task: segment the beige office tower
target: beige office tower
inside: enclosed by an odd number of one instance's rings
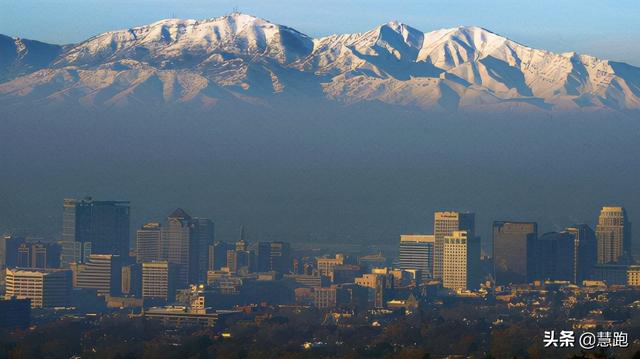
[[[596,229],[597,247],[597,260],[599,264],[617,262],[625,252],[631,250],[631,223],[628,221],[628,217],[623,207],[603,207],[600,213]]]
[[[18,299],[31,299],[31,308],[63,307],[69,305],[72,282],[72,278],[71,271],[67,270],[19,269],[6,269],[6,286],[5,299],[10,299],[14,297]]]
[[[194,245],[193,240],[191,226],[192,218],[183,210],[178,207],[167,219],[167,225],[161,230],[162,252],[162,259],[166,260],[170,263],[175,265],[177,273],[176,282],[177,289],[183,289],[188,287],[189,281],[190,246]]]
[[[475,237],[475,213],[465,213],[449,211],[445,211],[443,212],[435,212],[434,217],[434,238],[435,242],[434,248],[433,277],[436,279],[442,279],[442,262],[444,237],[450,235],[455,231],[467,231],[469,237]]]
[[[120,256],[107,254],[91,254],[83,264],[71,265],[75,280],[74,287],[79,288],[92,289],[96,290],[97,295],[101,296],[110,295],[119,295],[121,287],[122,263]]]
[[[479,272],[480,250],[480,242],[478,237],[469,237],[467,231],[454,231],[451,235],[444,236],[443,251],[443,262],[442,283],[444,288],[456,290],[473,290],[478,289],[480,282]]]
[[[152,299],[161,300],[165,302],[172,302],[175,297],[175,283],[176,273],[174,265],[167,261],[156,261],[152,262],[146,262],[142,263],[142,295],[143,299]]]
[[[161,234],[161,224],[156,222],[151,222],[142,226],[136,233],[136,260],[138,263],[154,261],[160,260],[162,251],[161,248],[162,241]]]

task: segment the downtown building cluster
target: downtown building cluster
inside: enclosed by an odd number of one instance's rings
[[[5,307],[12,303],[21,307],[26,300],[31,308],[63,308],[82,307],[89,311],[101,308],[101,303],[115,307],[138,307],[174,303],[177,293],[193,287],[203,287],[210,272],[222,271],[231,275],[273,271],[288,272],[291,264],[289,244],[284,242],[258,242],[250,245],[244,241],[243,230],[238,243],[215,242],[214,222],[206,218],[192,217],[180,208],[173,211],[163,223],[150,221],[135,232],[135,245],[130,249],[130,207],[127,201],[99,201],[86,199],[64,199],[61,241],[53,243],[10,235],[3,236],[0,247]]]
[[[586,224],[571,225],[558,232],[539,233],[537,222],[507,221],[494,221],[492,228],[491,248],[492,255],[481,256],[480,238],[475,235],[474,213],[448,212],[436,212],[434,216],[434,234],[425,235],[421,234],[402,235],[400,239],[398,268],[420,270],[422,280],[439,280],[443,287],[458,291],[477,290],[482,284],[488,287],[531,283],[535,281],[564,281],[579,285],[586,280],[595,280],[617,285],[639,285],[636,278],[639,269],[631,255],[631,225],[624,207],[602,207],[595,230]]]
[[[25,314],[25,301],[32,308],[81,308],[85,311],[122,308],[139,309],[139,315],[171,322],[215,325],[220,318],[236,314],[233,308],[260,303],[293,304],[328,310],[414,310],[421,298],[437,296],[470,296],[500,288],[536,282],[563,282],[581,285],[586,281],[597,281],[617,285],[640,286],[640,266],[636,266],[631,256],[631,225],[623,207],[603,207],[595,230],[584,224],[572,225],[559,232],[539,233],[536,222],[495,221],[492,228],[491,255],[483,255],[473,213],[443,211],[434,213],[432,234],[406,234],[400,236],[397,256],[389,258],[382,254],[333,252],[314,255],[313,251],[295,250],[289,243],[280,241],[248,241],[243,228],[235,241],[216,241],[214,223],[211,219],[191,216],[179,207],[164,220],[146,223],[135,231],[135,244],[130,246],[130,206],[126,201],[101,201],[64,199],[61,241],[54,243],[8,235],[3,237],[0,258],[4,271],[4,300],[0,308],[18,308]]]

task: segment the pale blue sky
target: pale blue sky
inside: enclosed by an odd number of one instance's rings
[[[640,1],[622,0],[609,1],[597,0],[546,0],[526,1],[508,0],[467,1],[455,0],[441,1],[419,0],[398,1],[382,0],[246,0],[239,1],[219,0],[66,0],[0,0],[0,33],[55,43],[77,42],[101,32],[140,25],[173,16],[183,18],[208,18],[223,15],[235,9],[290,26],[313,37],[335,33],[365,31],[379,24],[394,20],[398,20],[424,31],[460,25],[474,25],[481,26],[530,46],[547,49],[558,52],[573,51],[640,65]]]

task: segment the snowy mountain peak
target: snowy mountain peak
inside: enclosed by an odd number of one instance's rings
[[[104,62],[109,62],[124,59],[131,59],[163,67],[190,66],[208,59],[214,54],[225,53],[238,56],[265,56],[283,63],[289,62],[305,56],[312,50],[312,40],[305,35],[287,27],[281,26],[253,16],[240,13],[233,13],[222,17],[203,20],[164,19],[149,25],[105,33],[92,38],[71,48],[57,63],[60,65],[92,66]],[[186,57],[191,60],[185,62]]]
[[[392,21],[388,23],[379,27],[379,30],[381,39],[384,39],[384,36],[395,36],[396,34],[402,37],[402,41],[406,44],[410,46],[411,48],[418,49],[422,47],[424,38],[424,33],[414,28],[400,22],[396,21]]]
[[[45,102],[70,100],[91,104],[123,104],[153,101],[161,103],[199,103],[209,107],[223,100],[265,104],[272,96],[301,96],[333,100],[348,104],[367,101],[451,111],[473,109],[500,110],[521,108],[539,111],[564,110],[640,110],[640,68],[570,52],[558,54],[525,46],[481,27],[463,26],[424,32],[398,21],[392,21],[365,32],[330,36],[313,39],[291,28],[243,13],[234,13],[224,16],[202,20],[182,19],[165,19],[147,25],[104,33],[77,44],[64,47],[0,36],[0,101],[18,102],[26,96]]]
[[[425,60],[431,56],[434,60],[432,61],[440,66],[456,66],[460,64],[474,59],[515,44],[507,39],[483,28],[472,26],[462,26],[453,28],[437,30],[425,34],[425,45],[422,50],[418,60]]]

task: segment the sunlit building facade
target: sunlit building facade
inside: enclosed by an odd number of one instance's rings
[[[464,213],[452,211],[441,211],[434,214],[434,256],[433,277],[437,279],[442,279],[443,263],[443,259],[444,237],[450,235],[455,231],[466,231],[471,238],[475,236],[475,213]]]
[[[630,251],[631,247],[631,224],[628,219],[626,211],[623,207],[603,207],[598,218],[598,224],[596,228],[597,246],[597,259],[599,264],[613,263],[618,261],[626,251]]]

